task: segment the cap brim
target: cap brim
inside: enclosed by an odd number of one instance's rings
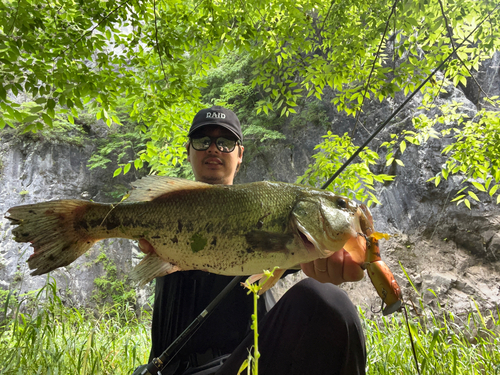
[[[241,139],[239,135],[228,125],[223,123],[218,123],[211,121],[203,123],[200,124],[196,124],[195,126],[192,126],[188,134],[188,138],[189,137],[195,132],[201,128],[207,126],[211,125],[214,126],[219,126],[231,131],[232,134],[236,136],[237,139],[241,141]]]

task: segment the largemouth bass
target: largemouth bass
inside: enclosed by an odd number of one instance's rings
[[[58,200],[9,208],[7,218],[17,226],[13,231],[16,242],[31,242],[34,252],[27,261],[33,275],[39,275],[69,264],[90,249],[97,241],[108,238],[123,238],[144,241],[154,249],[133,270],[133,277],[143,285],[156,277],[183,270],[199,270],[226,275],[247,275],[260,274],[263,270],[278,267],[277,280],[286,269],[321,258],[326,258],[344,247],[359,264],[365,262],[366,243],[364,233],[371,224],[371,215],[366,207],[327,191],[292,184],[264,182],[235,185],[213,185],[176,178],[150,176],[135,182],[129,197],[120,204],[114,205],[75,200]]]

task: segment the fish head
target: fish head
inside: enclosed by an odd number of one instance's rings
[[[340,250],[350,241],[354,240],[356,241],[362,232],[362,221],[366,225],[369,221],[364,212],[357,203],[345,197],[339,196],[329,192],[321,191],[304,197],[298,200],[292,212],[292,223],[301,239],[308,252],[314,253],[320,257],[325,258]],[[354,244],[350,247],[358,249],[362,244]],[[364,253],[361,262],[364,261]]]

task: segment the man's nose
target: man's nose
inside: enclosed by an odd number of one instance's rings
[[[213,153],[216,152],[214,153],[219,153],[218,147],[217,149],[215,142],[217,141],[213,140],[210,145],[208,149],[207,148],[207,152]]]

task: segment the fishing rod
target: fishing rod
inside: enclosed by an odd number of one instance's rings
[[[161,375],[161,370],[166,367],[195,333],[217,306],[238,283],[243,282],[244,276],[236,276],[192,322],[167,348],[159,357],[153,359],[139,374],[142,375]]]

